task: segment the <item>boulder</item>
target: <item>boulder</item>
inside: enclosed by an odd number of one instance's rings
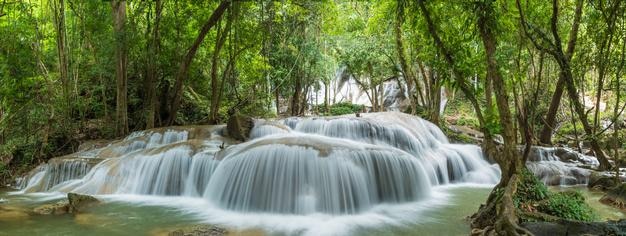
[[[68,193],[69,207],[69,212],[72,213],[81,212],[85,210],[87,208],[91,207],[100,203],[100,201],[94,197],[93,196],[77,194],[75,193]]]
[[[212,225],[196,225],[189,227],[175,230],[168,233],[168,236],[222,236],[227,234],[228,233],[226,229],[222,228]]]
[[[599,201],[603,203],[618,208],[622,210],[626,210],[626,183],[624,183],[614,188],[609,190]]]
[[[568,235],[622,235],[626,234],[626,220],[602,222],[585,222],[562,220],[554,222],[547,222],[543,221],[537,222],[525,222],[520,225],[525,228],[535,235],[539,236]]]
[[[254,126],[254,120],[250,117],[242,115],[237,112],[229,117],[226,128],[226,135],[236,140],[240,141],[244,141],[248,140],[251,131]]]
[[[48,204],[47,204],[34,208],[33,212],[36,214],[43,215],[60,215],[64,214],[69,213],[69,202],[65,200],[56,203]]]
[[[76,213],[84,211],[87,208],[95,205],[100,203],[100,201],[92,196],[73,193],[68,193],[68,200],[64,200],[51,204],[47,204],[34,208],[33,213],[41,215],[60,215],[70,213]]]
[[[595,190],[606,191],[615,187],[621,183],[612,176],[606,175],[604,175],[593,171],[589,178],[588,187],[589,188]]]

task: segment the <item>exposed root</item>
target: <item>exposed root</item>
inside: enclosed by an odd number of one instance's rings
[[[506,186],[496,186],[489,197],[486,205],[482,205],[478,212],[472,216],[472,228],[476,229],[472,231],[472,235],[533,235],[532,233],[518,225],[517,209],[514,204],[513,197],[517,189],[518,179],[516,174],[513,174],[507,182]],[[499,193],[502,189],[503,191],[500,196]]]

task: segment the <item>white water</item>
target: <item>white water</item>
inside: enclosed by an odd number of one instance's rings
[[[595,167],[600,164],[595,157],[583,155],[566,148],[546,147],[533,147],[529,156],[529,160],[526,164],[527,168],[532,172],[547,185],[574,185],[587,184],[591,173],[588,167]],[[588,168],[580,168],[585,166]]]
[[[288,218],[295,224],[283,230],[297,232],[321,226],[310,222],[346,222],[328,230],[340,235],[343,229],[376,222],[383,224],[404,224],[405,220],[415,221],[421,210],[443,199],[441,193],[434,191],[435,186],[453,183],[496,184],[499,178],[498,168],[484,160],[478,146],[450,144],[442,132],[434,125],[417,117],[395,112],[362,114],[360,118],[349,116],[321,118],[291,118],[274,121],[257,121],[251,133],[252,140],[239,144],[221,136],[223,126],[177,128],[133,133],[123,140],[96,151],[95,158],[105,159],[86,172],[62,178],[51,186],[42,183],[51,176],[67,176],[56,168],[41,168],[23,182],[28,183],[22,192],[74,192],[99,195],[118,196],[122,199],[163,203],[162,196],[175,196],[177,201],[193,202],[193,212],[213,223],[224,223],[229,219],[237,222],[226,225],[250,226],[273,229]],[[250,214],[267,219],[251,221]],[[73,171],[72,164],[62,167]],[[221,145],[228,147],[221,151]]]

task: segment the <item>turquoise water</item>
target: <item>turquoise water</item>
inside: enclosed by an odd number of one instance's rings
[[[29,213],[35,207],[45,203],[55,203],[63,196],[40,195],[10,195],[5,192],[0,193],[0,198],[5,200],[0,206],[5,211],[0,211],[0,235],[165,235],[175,229],[202,223],[216,223],[237,232],[248,230],[253,233],[231,233],[231,235],[332,235],[467,235],[470,230],[466,217],[474,213],[489,193],[491,188],[464,185],[436,187],[432,200],[406,205],[406,211],[399,215],[387,214],[385,208],[389,208],[388,212],[402,212],[397,209],[405,206],[382,206],[373,213],[345,216],[326,216],[322,215],[300,216],[234,213],[220,210],[213,210],[207,205],[202,205],[203,200],[174,197],[119,196],[111,197],[104,197],[104,203],[90,209],[84,213],[74,215],[38,216]],[[624,213],[602,204],[598,200],[603,194],[589,191],[581,186],[567,188],[552,188],[558,191],[575,189],[581,191],[586,196],[589,203],[603,219],[615,219],[626,218]]]

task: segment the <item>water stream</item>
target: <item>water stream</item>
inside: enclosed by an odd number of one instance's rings
[[[241,144],[224,136],[225,126],[173,127],[136,132],[121,140],[100,148],[86,150],[49,161],[18,181],[19,191],[0,195],[22,210],[58,198],[68,192],[74,192],[94,195],[107,202],[85,216],[27,216],[21,226],[13,221],[0,218],[2,233],[26,235],[48,232],[79,235],[86,230],[104,235],[133,233],[156,234],[177,226],[200,222],[220,225],[235,230],[253,229],[276,235],[408,234],[446,232],[452,235],[466,235],[469,229],[463,218],[476,209],[499,179],[499,169],[484,158],[479,147],[472,145],[451,144],[438,127],[420,118],[397,112],[387,112],[335,117],[305,118],[290,118],[279,120],[256,120],[250,140]]]

